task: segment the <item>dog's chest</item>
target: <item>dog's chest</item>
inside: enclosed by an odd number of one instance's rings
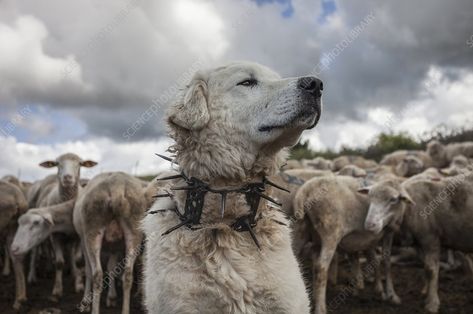
[[[186,304],[194,303],[195,308],[199,309],[199,313],[289,313],[283,309],[288,307],[281,303],[285,299],[281,292],[280,286],[284,286],[284,281],[279,277],[281,269],[256,248],[250,239],[242,239],[247,242],[239,246],[240,235],[236,239],[224,234],[222,241],[232,242],[236,245],[231,248],[223,246],[208,246],[196,239],[194,243],[199,249],[182,252],[178,252],[179,258],[173,260],[163,259],[157,267],[162,269],[161,273],[166,275],[161,277],[157,287],[164,289],[175,285],[175,278],[179,278],[182,282],[178,297],[186,298]],[[198,298],[187,298],[198,294]]]

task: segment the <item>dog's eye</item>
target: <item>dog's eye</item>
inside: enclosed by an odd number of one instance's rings
[[[258,81],[255,79],[248,79],[244,80],[238,83],[237,86],[239,85],[244,86],[251,87],[257,85]]]

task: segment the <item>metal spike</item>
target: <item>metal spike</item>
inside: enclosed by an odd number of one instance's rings
[[[290,193],[290,190],[284,188],[272,182],[266,178],[265,177],[264,182],[276,188],[287,192]]]
[[[243,223],[245,226],[250,235],[255,243],[259,250],[261,250],[261,249],[260,245],[252,228],[246,220]]]
[[[191,190],[195,188],[188,186],[181,186],[179,187],[172,187],[171,190]]]
[[[261,193],[258,193],[258,195],[267,200],[279,206],[281,206],[283,205],[272,198],[268,196]]]
[[[159,181],[168,180],[180,178],[182,178],[184,177],[180,174],[178,175],[169,176],[161,178],[160,178],[155,179]]]
[[[153,198],[157,198],[166,197],[170,197],[173,195],[169,193],[164,193],[166,194],[158,194],[151,197]]]
[[[186,220],[173,227],[169,229],[163,233],[162,232],[162,236],[166,235],[180,228],[185,225],[190,223],[192,221],[188,220]]]
[[[227,194],[226,192],[222,192],[221,195],[221,218],[225,217],[224,216],[226,204],[226,198]]]
[[[270,219],[273,221],[281,225],[286,226],[287,226],[287,224],[283,222],[273,219]]]
[[[172,211],[174,211],[174,212],[180,219],[184,217],[184,215],[180,213],[180,212],[177,207],[173,208]]]
[[[172,163],[176,163],[175,162],[172,158],[156,153],[154,154],[161,158],[166,160]]]

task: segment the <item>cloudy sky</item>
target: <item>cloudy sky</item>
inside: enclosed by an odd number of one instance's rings
[[[52,172],[38,167],[39,162],[69,151],[97,161],[101,164],[85,174],[90,176],[100,171],[121,170],[138,174],[154,173],[164,166],[153,154],[164,151],[170,142],[166,137],[162,114],[169,100],[196,69],[215,66],[233,60],[252,60],[271,67],[284,76],[318,75],[324,82],[324,115],[318,127],[304,134],[315,149],[365,146],[380,132],[405,130],[416,136],[441,124],[456,127],[473,123],[473,4],[472,0],[418,0],[412,1],[346,0],[175,0],[171,1],[131,0],[76,1],[44,0],[0,0],[0,176],[13,172],[28,180],[40,178]]]

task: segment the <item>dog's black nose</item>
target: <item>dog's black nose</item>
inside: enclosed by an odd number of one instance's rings
[[[321,91],[323,90],[323,82],[319,79],[315,77],[303,77],[298,79],[297,86],[298,88],[319,96],[321,95]]]

